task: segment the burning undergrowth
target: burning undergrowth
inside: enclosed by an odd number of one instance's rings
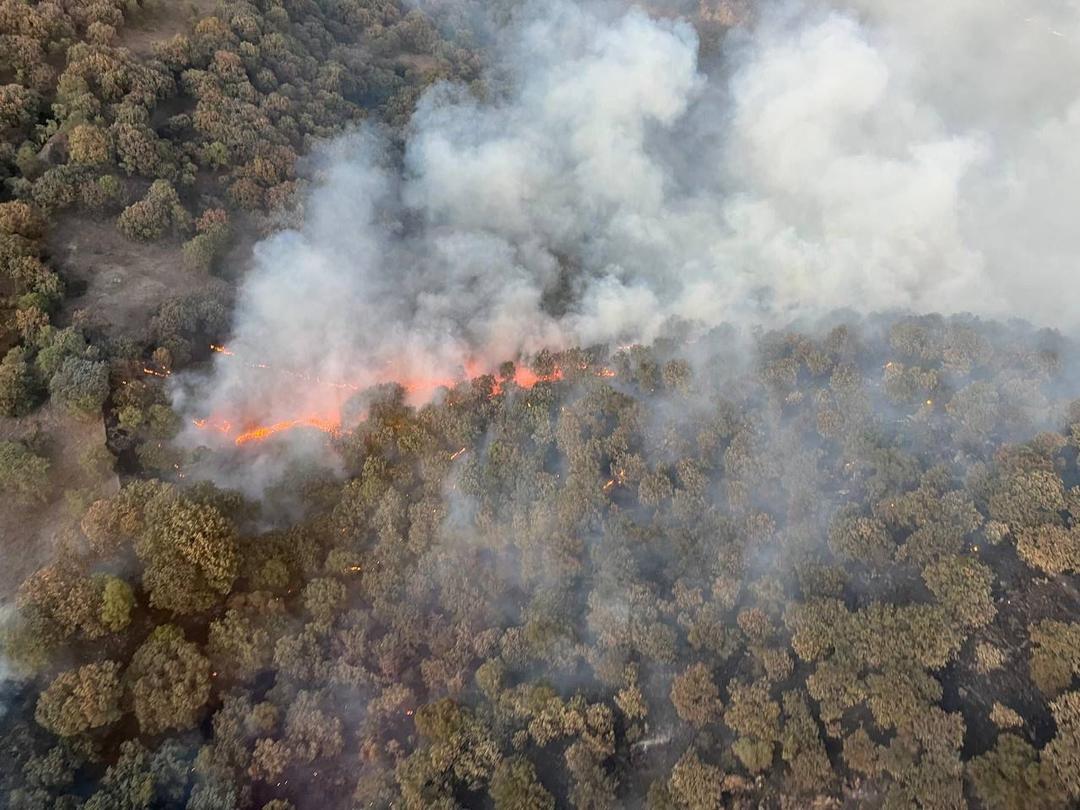
[[[835,2],[767,4],[704,58],[691,25],[615,6],[532,6],[509,15],[484,88],[433,87],[422,100],[400,150],[373,127],[330,145],[318,159],[303,226],[260,243],[226,337],[216,306],[183,318],[211,362],[172,374],[157,351],[127,389],[169,389],[182,419],[183,464],[167,454],[177,415],[156,398],[117,413],[170,481],[140,478],[84,510],[63,556],[25,581],[3,639],[6,660],[25,685],[1,724],[4,780],[22,806],[324,808],[836,806],[843,804],[921,808],[1075,806],[1080,797],[1080,623],[1080,409],[1076,344],[1058,332],[966,315],[817,316],[830,308],[1000,311],[1071,327],[1076,236],[1061,226],[1075,179],[1075,13],[1068,5],[981,4]],[[1015,65],[1044,82],[1024,87],[1009,72]]]
[[[411,404],[405,387],[388,383],[360,393],[341,415],[355,426],[331,437],[343,475],[297,468],[303,430],[230,450],[250,476],[279,451],[294,463],[253,502],[213,486],[138,480],[86,511],[73,555],[39,571],[25,583],[5,648],[36,699],[12,703],[8,770],[21,795],[63,797],[77,788],[109,807],[129,771],[161,803],[198,808],[223,791],[234,791],[239,809],[287,800],[297,808],[478,806],[527,792],[542,805],[640,806],[658,795],[677,808],[855,800],[935,809],[961,807],[966,790],[992,801],[1004,789],[997,773],[1016,755],[1030,762],[1049,807],[1066,806],[1078,796],[1070,777],[1078,731],[1068,718],[1075,663],[1079,408],[1075,344],[1054,333],[960,317],[854,319],[804,332],[676,331],[647,346],[547,353],[532,359],[535,385],[517,385],[511,368],[455,383],[424,404]],[[67,777],[41,787],[39,774],[49,761]],[[327,435],[313,429],[314,455],[325,465]]]
[[[973,2],[909,13],[838,0],[833,3],[768,3],[728,32],[719,51],[702,56],[691,24],[613,5],[525,4],[497,27],[484,89],[436,85],[422,99],[399,148],[373,126],[330,144],[312,163],[315,185],[305,204],[303,228],[278,234],[256,247],[254,268],[242,283],[227,351],[216,352],[210,372],[177,383],[173,399],[189,424],[188,445],[256,444],[259,439],[296,435],[303,426],[331,434],[345,429],[341,411],[354,392],[397,381],[416,404],[463,380],[498,371],[498,363],[573,346],[653,341],[674,318],[712,327],[724,322],[778,324],[845,306],[864,312],[892,308],[1022,315],[1048,325],[1073,326],[1075,313],[1066,290],[1074,278],[1075,228],[1048,229],[1080,184],[1070,153],[1078,120],[1076,92],[1048,73],[1076,60],[1066,46],[1079,20],[1062,4],[1023,14],[1009,2],[988,10]],[[1045,81],[1031,88],[973,68],[977,47],[996,48]]]
[[[422,404],[438,397],[457,385],[482,378],[493,396],[501,395],[508,387],[528,389],[540,382],[554,382],[564,378],[563,368],[548,355],[538,360],[538,370],[509,361],[501,365],[495,374],[483,373],[475,362],[468,362],[455,377],[413,377],[390,368],[385,382],[370,383],[367,389],[356,383],[327,380],[301,372],[280,368],[261,362],[246,362],[247,368],[260,370],[275,379],[274,386],[286,387],[291,384],[312,392],[312,396],[325,402],[321,409],[292,419],[266,424],[248,422],[237,424],[225,419],[195,418],[191,424],[198,430],[221,434],[238,447],[260,442],[285,432],[307,427],[337,437],[350,431],[352,425],[366,417],[365,401],[370,398],[370,391],[386,384],[398,387],[407,401],[413,404]],[[602,367],[591,369],[586,361],[578,361],[577,371],[604,377],[614,376],[615,371]],[[219,344],[210,344],[211,352],[228,357],[235,357],[235,352]],[[145,368],[144,373],[160,376],[170,376]],[[308,394],[300,394],[297,399],[303,399]]]

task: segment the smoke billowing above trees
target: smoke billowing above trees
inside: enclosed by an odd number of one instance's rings
[[[401,152],[374,128],[338,141],[321,153],[303,227],[263,243],[241,293],[232,343],[238,354],[358,384],[425,374],[451,375],[472,360],[488,371],[500,361],[544,348],[653,340],[673,317],[701,323],[780,323],[846,306],[862,312],[896,309],[1020,316],[1050,326],[1075,327],[1072,297],[1080,238],[1069,223],[1080,181],[1073,145],[1080,128],[1080,95],[1069,78],[1080,60],[1069,46],[1080,33],[1080,14],[1068,4],[880,4],[839,2],[763,4],[708,49],[687,22],[613,4],[527,4],[499,24],[483,89],[444,83],[427,90],[407,127]],[[241,364],[221,359],[199,409],[284,418],[297,409],[297,395]]]
[[[0,530],[42,517],[47,547],[1,590],[0,803],[22,810],[305,810],[317,808],[580,810],[870,806],[927,810],[1066,808],[1080,803],[1080,363],[1074,334],[1076,160],[1080,15],[1073,4],[842,0],[613,3],[354,0],[224,0],[154,45],[123,29],[138,3],[0,3],[0,36],[19,47],[0,66],[19,82],[0,89],[0,294],[0,345]],[[102,225],[135,265],[76,277],[58,235]],[[107,313],[141,313],[139,328],[114,328]],[[253,228],[263,234],[250,268],[239,266]],[[69,440],[81,426],[97,429],[84,448]]]

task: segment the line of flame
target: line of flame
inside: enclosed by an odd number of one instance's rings
[[[336,438],[344,433],[339,419],[314,416],[306,416],[277,422],[269,425],[256,425],[245,430],[234,438],[234,445],[240,446],[265,440],[275,435],[301,427],[315,428]],[[450,388],[465,379],[473,379],[485,373],[476,362],[468,362],[464,366],[465,378],[416,378],[398,382],[405,391],[413,395],[429,395],[441,388]],[[529,389],[541,382],[554,382],[563,378],[563,370],[557,367],[549,374],[539,374],[526,366],[516,366],[513,377],[509,380],[496,380],[492,395],[502,394],[505,384],[511,381],[520,388]],[[329,381],[300,372],[283,369],[273,369],[278,373],[339,390],[359,391],[362,387],[351,382]],[[203,430],[215,430],[226,435],[232,435],[233,426],[230,421],[219,419],[196,419],[192,421],[196,428]],[[224,356],[236,357],[232,350],[222,344],[210,344],[211,351]],[[594,370],[595,376],[607,378],[616,376],[615,370],[603,368]],[[248,367],[270,370],[274,368],[269,364],[247,362]],[[452,455],[455,460],[464,449]]]
[[[331,420],[314,417],[307,417],[284,421],[265,426],[261,426],[250,429],[237,436],[234,441],[237,447],[253,442],[262,441],[274,435],[299,427],[311,427],[334,436],[340,435],[341,431],[340,423]]]

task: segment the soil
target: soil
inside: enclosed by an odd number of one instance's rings
[[[98,220],[72,214],[56,220],[45,245],[52,265],[68,285],[69,297],[53,322],[63,326],[71,323],[81,309],[90,316],[83,323],[113,337],[142,337],[150,320],[164,300],[198,290],[206,285],[208,276],[185,269],[178,241],[144,244],[128,241],[117,231],[112,220]],[[50,460],[51,495],[45,504],[20,505],[0,498],[0,553],[4,563],[0,568],[0,605],[10,601],[22,580],[55,556],[58,541],[78,520],[64,494],[79,491],[84,498],[100,498],[118,489],[118,479],[114,471],[97,477],[82,468],[80,460],[88,450],[105,445],[106,433],[101,416],[75,416],[54,403],[47,403],[25,418],[0,420],[0,440],[24,440]]]
[[[69,323],[79,309],[88,313],[93,325],[113,337],[137,337],[145,333],[146,326],[163,301],[204,288],[208,281],[206,273],[192,271],[184,266],[179,243],[167,241],[152,243],[132,242],[121,235],[111,220],[96,220],[78,216],[66,216],[59,219],[51,229],[46,243],[53,265],[69,286],[69,297],[57,320],[62,325]]]
[[[97,474],[83,469],[80,460],[88,450],[105,445],[105,433],[102,421],[98,416],[74,416],[53,403],[47,403],[22,419],[0,419],[0,440],[29,442],[36,451],[49,459],[51,489],[49,500],[43,504],[18,505],[7,498],[0,499],[0,605],[10,601],[21,582],[53,557],[59,538],[76,522],[66,501],[65,493],[83,490],[88,498],[104,497],[118,490],[119,483],[116,475],[110,472]]]
[[[173,0],[156,1],[147,4],[146,8],[126,20],[125,24],[118,33],[117,44],[128,49],[140,56],[152,56],[154,43],[169,39],[177,34],[188,31],[193,17],[210,13],[217,5],[216,0],[188,0],[184,3]]]

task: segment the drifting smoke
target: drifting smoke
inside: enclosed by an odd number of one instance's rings
[[[546,347],[652,340],[673,317],[702,323],[781,323],[843,307],[864,311],[895,309],[1018,316],[1069,330],[1077,325],[1080,187],[1080,10],[1074,1],[828,2],[763,7],[724,39],[721,56],[705,68],[692,24],[631,9],[550,3],[523,13],[497,39],[490,96],[481,101],[462,87],[436,86],[421,100],[400,155],[374,130],[342,138],[321,154],[322,179],[306,204],[305,228],[280,234],[259,245],[241,293],[230,350],[180,404],[190,415],[246,422],[312,419],[337,424],[343,399],[373,382],[407,380],[415,400],[430,396],[438,385]],[[299,380],[254,367],[253,358],[305,377]]]

